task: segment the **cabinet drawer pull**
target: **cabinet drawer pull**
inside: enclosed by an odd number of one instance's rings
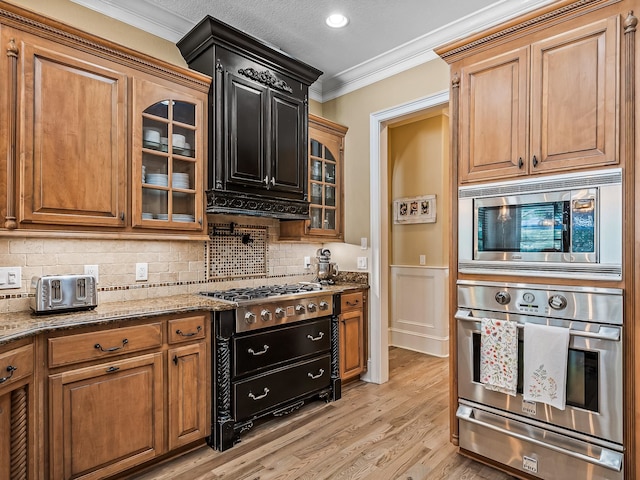
[[[355,302],[346,301],[346,304],[349,306],[357,306],[359,304],[359,300],[355,300]]]
[[[180,329],[176,330],[176,334],[185,337],[191,337],[197,335],[202,330],[202,326],[198,326],[195,332],[192,332],[186,333],[181,330]]]
[[[314,379],[314,380],[319,378],[323,376],[324,372],[324,369],[319,369],[319,373],[317,375],[313,375],[313,374],[309,372],[308,375],[309,378]]]
[[[316,337],[314,337],[311,335],[310,334],[308,335],[307,336],[308,339],[315,342],[316,341],[320,340],[323,338],[324,334],[323,332],[319,332],[318,336]]]
[[[105,349],[98,343],[94,344],[94,348],[99,350],[102,352],[108,353],[117,351],[125,347],[128,343],[128,338],[127,340],[126,338],[122,340],[122,345]]]
[[[112,366],[107,369],[106,370],[107,373],[111,373],[115,372],[119,370],[119,367]]]
[[[265,387],[262,395],[256,396],[251,392],[248,394],[249,398],[250,398],[256,401],[264,398],[268,395],[269,391],[270,390],[266,387]]]
[[[15,370],[17,370],[17,367],[10,365],[6,368],[6,371],[10,374],[6,376],[1,378],[0,379],[0,384],[4,383],[12,377]]]
[[[265,354],[269,348],[269,346],[265,344],[264,346],[263,344],[263,350],[257,352],[250,348],[246,351],[249,351],[247,352],[255,356],[257,356]]]

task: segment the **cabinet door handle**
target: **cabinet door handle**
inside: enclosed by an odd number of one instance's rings
[[[536,156],[534,154],[532,161],[534,167],[538,167],[537,166],[539,162]]]
[[[127,340],[126,338],[122,340],[122,344],[121,346],[117,346],[105,349],[98,343],[94,344],[94,348],[99,350],[102,352],[108,353],[117,351],[125,347],[128,343],[128,338]]]
[[[265,176],[264,180],[263,180],[266,186],[268,187],[269,183],[269,180],[268,176]]]
[[[176,334],[185,337],[191,337],[197,335],[202,330],[202,326],[197,326],[197,328],[195,332],[192,332],[186,333],[181,330],[180,329],[176,330]]]
[[[319,332],[319,335],[316,337],[314,337],[311,335],[310,334],[308,335],[307,336],[308,339],[315,342],[316,341],[320,340],[323,338],[324,334],[323,332]]]
[[[1,378],[0,379],[0,384],[4,383],[12,377],[15,370],[17,370],[17,367],[10,365],[6,368],[6,371],[10,374],[6,376]]]
[[[313,375],[313,374],[309,372],[308,375],[309,378],[314,379],[314,380],[319,378],[323,376],[324,372],[324,369],[319,369],[319,371],[317,375]]]
[[[178,359],[177,355],[174,355],[173,359],[172,360],[177,367],[178,364]]]
[[[271,185],[275,186],[276,183],[275,178],[276,177],[272,177],[271,180]]]
[[[265,354],[269,348],[269,346],[265,344],[264,346],[263,344],[263,350],[261,351],[255,351],[251,348],[247,349],[248,353],[253,354],[251,355],[257,356]]]
[[[359,304],[359,300],[357,300],[354,302],[346,301],[346,304],[349,306],[357,306]]]
[[[119,367],[113,366],[112,366],[107,369],[106,370],[107,373],[111,373],[115,372],[119,370]]]
[[[125,220],[125,216],[124,212],[121,212],[120,217],[120,218],[123,222]]]
[[[523,161],[522,157],[519,157],[518,160],[518,168],[521,169],[522,169],[523,165]]]
[[[264,398],[268,395],[269,391],[270,390],[266,387],[265,387],[262,395],[256,396],[251,392],[248,394],[249,398],[250,398],[256,401]]]

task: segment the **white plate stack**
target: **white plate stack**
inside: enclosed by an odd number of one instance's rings
[[[168,175],[166,174],[148,173],[146,176],[147,184],[151,185],[162,186],[168,186]]]
[[[173,173],[172,180],[172,187],[182,189],[189,189],[189,174],[185,173]]]
[[[191,223],[195,221],[195,217],[193,215],[183,214],[172,214],[172,219],[177,222],[186,222]]]

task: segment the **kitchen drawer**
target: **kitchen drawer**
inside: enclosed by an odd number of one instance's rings
[[[235,400],[235,408],[234,417],[236,422],[264,412],[269,409],[283,403],[330,386],[331,363],[330,355],[326,354],[320,357],[298,363],[238,382],[233,382],[233,393]]]
[[[102,359],[161,346],[162,342],[161,324],[157,323],[147,324],[85,333],[52,338],[48,339],[49,368],[86,361]]]
[[[33,354],[33,345],[29,344],[9,351],[0,355],[0,389],[12,384],[19,380],[32,374],[34,365]]]
[[[206,319],[205,315],[197,315],[184,318],[173,319],[168,321],[168,343],[172,344],[184,342],[192,340],[201,339],[205,338],[205,325]]]
[[[341,294],[341,312],[359,309],[363,308],[363,292],[354,292],[356,293]]]
[[[278,329],[271,331],[261,331],[248,335],[234,338],[233,345],[233,376],[236,377],[257,372],[265,368],[272,367],[284,362],[330,350],[331,341],[331,321],[328,316],[319,320]]]

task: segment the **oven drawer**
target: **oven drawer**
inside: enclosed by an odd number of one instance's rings
[[[331,362],[330,355],[326,354],[321,357],[301,362],[242,381],[233,383],[233,391],[235,407],[234,417],[236,421],[242,420],[262,413],[269,409],[294,399],[330,386]]]
[[[459,405],[456,415],[459,420],[459,445],[462,449],[491,459],[534,476],[546,479],[556,478],[560,479],[569,478],[615,480],[624,480],[624,460],[623,453],[572,437],[569,431],[565,434],[548,430],[541,424],[536,425],[524,422],[514,416],[496,411],[477,407],[472,403]]]
[[[239,337],[233,339],[233,376],[238,377],[280,364],[287,361],[330,350],[331,320],[328,316],[319,320],[308,323],[298,324],[269,331],[262,331]]]

